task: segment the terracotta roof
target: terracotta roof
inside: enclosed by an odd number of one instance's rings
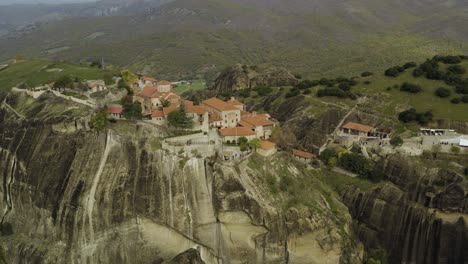
[[[151,97],[153,94],[157,92],[157,89],[153,86],[147,86],[138,94],[141,96],[147,97]]]
[[[123,112],[123,107],[120,105],[112,105],[107,108],[107,112],[111,114],[122,114]]]
[[[170,113],[179,109],[178,107],[166,107],[168,108],[163,108],[164,117],[165,116],[166,116]]]
[[[245,123],[247,123],[256,127],[259,126],[275,125],[274,124],[274,122],[270,120],[269,121],[269,116],[265,114],[259,114],[261,115],[248,116],[242,117],[241,121],[242,121]]]
[[[209,123],[212,123],[218,121],[222,121],[222,118],[215,112],[211,112],[210,114]]]
[[[272,142],[268,141],[261,141],[261,143],[260,148],[264,150],[269,150],[275,148],[276,144]]]
[[[156,79],[151,77],[145,77],[147,76],[143,77],[144,82],[145,81],[156,82],[158,81]]]
[[[155,110],[151,111],[151,117],[164,117],[164,112],[159,110]]]
[[[184,100],[183,103],[187,106],[193,106],[194,104],[194,102],[189,100]]]
[[[240,125],[244,127],[246,127],[250,129],[255,129],[255,126],[242,120],[239,122],[239,126]]]
[[[227,128],[221,129],[219,130],[222,136],[248,136],[255,135],[255,132],[254,132],[250,129],[243,127],[236,127],[234,128]]]
[[[161,80],[163,81],[158,82],[157,85],[171,85],[171,83],[170,82],[166,80]]]
[[[205,107],[201,106],[187,106],[186,108],[186,112],[189,113],[194,113],[201,114],[201,115],[206,113],[207,111]]]
[[[247,111],[241,110],[241,116],[244,116],[251,115],[253,114]]]
[[[367,133],[375,129],[374,128],[374,127],[369,126],[352,122],[348,122],[343,126],[341,127],[344,128],[353,130]]]
[[[307,152],[306,152],[299,150],[294,149],[293,151],[293,155],[301,157],[307,159],[311,159],[316,157],[317,156],[311,153]]]
[[[239,109],[219,99],[215,97],[208,99],[203,101],[202,103],[211,107],[215,109],[220,111],[224,111],[239,110]]]
[[[234,106],[243,105],[244,105],[244,104],[240,102],[235,99],[231,99],[227,101],[227,103]]]

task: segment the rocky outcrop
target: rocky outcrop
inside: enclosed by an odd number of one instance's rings
[[[213,89],[219,92],[228,92],[245,89],[252,89],[261,86],[277,87],[280,86],[292,86],[300,82],[291,73],[282,68],[262,65],[263,66],[250,66],[237,64],[228,68],[221,73],[215,81]]]
[[[5,108],[0,109],[0,194],[1,227],[11,226],[11,233],[0,236],[9,263],[167,263],[237,263],[247,260],[251,263],[311,263],[310,258],[321,264],[326,258],[329,263],[358,263],[359,256],[341,253],[357,251],[350,245],[349,234],[340,234],[341,230],[349,230],[349,222],[341,223],[345,228],[326,218],[331,212],[327,205],[319,205],[317,210],[293,209],[285,211],[283,207],[284,201],[272,195],[264,179],[265,175],[247,166],[249,159],[239,165],[222,163],[215,159],[204,159],[183,151],[171,152],[153,143],[157,138],[158,132],[144,124],[113,123],[108,133],[95,133],[76,119],[78,108],[71,102],[60,102],[60,98],[41,97],[38,101],[26,104],[27,98],[8,97],[7,103],[21,112],[22,117]],[[294,173],[299,178],[300,170],[292,164],[283,164],[287,171],[274,171],[274,177],[280,178],[286,173]],[[322,191],[313,189],[318,198]]]
[[[380,164],[380,168],[390,182],[366,192],[363,192],[356,188],[351,188],[343,194],[343,200],[348,206],[353,217],[356,221],[355,229],[359,237],[369,249],[376,249],[381,248],[387,251],[390,263],[465,263],[468,259],[468,235],[466,207],[467,197],[463,178],[452,171],[441,169],[429,169],[419,166],[400,157],[390,157]]]

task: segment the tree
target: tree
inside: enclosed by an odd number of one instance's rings
[[[467,166],[464,170],[464,175],[467,176],[468,176],[468,168]]]
[[[187,115],[185,109],[185,105],[181,104],[179,109],[171,112],[167,117],[169,124],[177,128],[189,129],[193,127],[193,124],[191,119]]]
[[[238,141],[239,144],[247,144],[248,143],[248,139],[245,137],[243,136],[239,138]]]
[[[402,139],[398,136],[393,137],[390,141],[390,144],[395,147],[400,146],[404,143]]]
[[[451,98],[451,103],[455,104],[459,104],[461,101],[461,99],[459,98],[453,98],[452,100]]]
[[[257,92],[259,96],[265,96],[271,93],[274,90],[270,87],[260,86],[255,89]]]
[[[92,127],[96,129],[99,132],[103,131],[106,127],[108,123],[107,110],[108,109],[102,109],[102,110],[94,115],[92,119]]]
[[[340,165],[341,166],[346,169],[358,174],[359,175],[363,177],[368,178],[373,168],[372,163],[363,156],[358,154],[352,153],[343,153],[340,157],[338,161]]]
[[[334,150],[329,148],[328,148],[324,150],[320,153],[320,159],[321,159],[326,163],[328,163],[331,158],[336,157],[336,154]]]
[[[405,82],[405,84],[404,82],[400,88],[400,91],[404,91],[412,93],[418,93],[422,91],[422,88],[418,85]]]
[[[404,64],[403,67],[405,69],[413,68],[417,66],[418,65],[414,62],[408,62]]]
[[[435,92],[435,95],[442,98],[449,97],[451,94],[451,90],[448,89],[443,87],[438,88]]]
[[[130,120],[141,119],[142,117],[142,108],[140,102],[130,102],[124,99],[122,101],[124,112],[123,114],[125,118]]]
[[[69,76],[64,75],[64,76],[59,77],[55,82],[54,84],[54,88],[59,88],[57,89],[66,88],[71,88],[73,85],[73,79]]]
[[[373,73],[368,71],[361,73],[361,77],[368,77],[373,75]]]
[[[449,72],[455,74],[462,74],[466,73],[466,69],[460,65],[452,65],[447,68],[448,73]]]
[[[337,167],[336,166],[338,162],[337,158],[336,157],[332,157],[327,161],[327,165],[331,168]]]
[[[163,108],[165,108],[169,107],[171,103],[170,102],[169,100],[162,100],[161,103]]]
[[[121,71],[121,76],[125,82],[129,82],[134,83],[138,81],[138,79],[137,75],[130,71],[131,70],[126,69]]]
[[[255,139],[250,140],[248,144],[250,147],[256,150],[261,147],[261,140],[257,138],[253,138]]]

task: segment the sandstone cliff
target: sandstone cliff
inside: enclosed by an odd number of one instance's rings
[[[213,89],[219,92],[228,92],[238,90],[255,88],[261,86],[277,87],[278,86],[291,86],[297,84],[299,81],[289,72],[282,68],[264,65],[258,66],[250,66],[237,64],[226,69],[221,73],[215,81]]]
[[[353,234],[349,229],[351,219],[344,207],[330,191],[304,169],[279,158],[263,164],[263,159],[247,160],[240,164],[225,164],[215,159],[205,159],[184,151],[172,152],[161,148],[159,139],[164,133],[146,125],[123,122],[114,123],[109,132],[97,134],[87,127],[88,110],[45,94],[35,103],[21,96],[1,97],[0,124],[0,159],[2,228],[10,225],[11,230],[0,237],[8,263],[160,263],[165,262],[208,263],[359,263],[359,246],[352,240]],[[299,182],[314,181],[306,191],[310,195],[310,206],[288,206],[288,193],[275,194],[271,191],[265,178],[266,172],[277,180],[287,176]],[[337,214],[341,217],[330,217]]]

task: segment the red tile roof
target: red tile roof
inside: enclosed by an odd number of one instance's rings
[[[269,120],[269,116],[266,114],[261,114],[259,115],[255,115],[242,117],[241,121],[243,121],[243,123],[247,123],[251,125],[256,127],[259,126],[263,126],[272,125],[276,124],[273,121]]]
[[[147,86],[138,94],[141,96],[147,97],[151,97],[153,94],[157,92],[157,89],[153,86]]]
[[[143,76],[143,80],[145,81],[156,82],[158,81],[154,78],[145,76],[144,78]]]
[[[155,110],[151,111],[151,117],[164,117],[164,112],[159,110]]]
[[[221,129],[219,130],[222,136],[248,136],[255,135],[255,132],[254,132],[250,129],[243,127],[236,127],[234,128],[227,128]]]
[[[170,82],[166,80],[161,80],[163,81],[158,82],[157,85],[171,85],[171,83]]]
[[[241,116],[244,116],[251,115],[253,114],[247,111],[241,110]]]
[[[107,108],[107,112],[111,114],[122,114],[123,112],[123,107],[120,105],[112,105]]]
[[[306,152],[299,150],[294,149],[293,151],[293,155],[301,157],[307,159],[311,159],[316,157],[317,156],[311,153],[307,152]]]
[[[244,104],[240,102],[235,99],[231,99],[226,102],[229,104],[235,106],[244,105]]]
[[[353,130],[367,133],[375,129],[374,127],[369,126],[352,122],[348,122],[343,126],[341,127],[344,128]]]
[[[196,113],[202,115],[206,113],[207,111],[205,107],[201,106],[187,106],[186,108],[186,112],[189,113]]]
[[[183,103],[187,106],[193,106],[194,104],[194,102],[189,100],[184,100]]]
[[[208,99],[203,101],[202,103],[219,111],[224,111],[239,110],[239,109],[219,99],[215,97]]]
[[[239,122],[239,126],[240,125],[244,127],[246,127],[250,129],[255,129],[255,126],[242,120]]]
[[[215,112],[211,112],[210,114],[209,123],[217,122],[218,121],[222,121],[222,118]]]

